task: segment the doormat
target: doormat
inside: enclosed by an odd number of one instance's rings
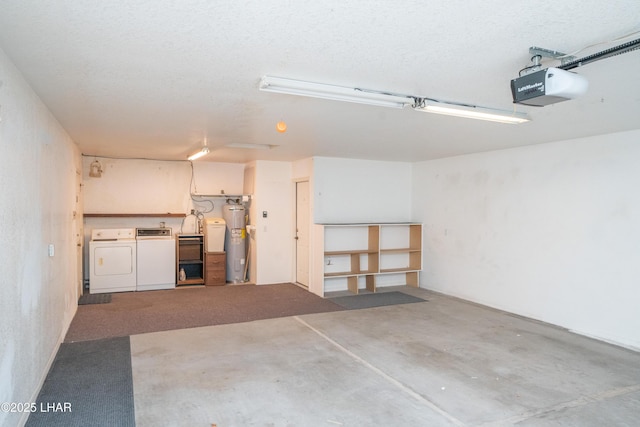
[[[85,294],[80,297],[78,301],[78,305],[101,304],[107,303],[111,303],[112,299],[112,294],[108,293],[103,293],[101,294]]]
[[[347,309],[360,309],[377,307],[391,305],[424,302],[427,300],[397,291],[393,291],[391,292],[385,292],[369,294],[346,296],[330,298],[330,300]]]
[[[26,427],[111,426],[135,427],[135,418],[131,358],[130,337],[115,338],[74,343],[62,343],[47,376],[37,399],[36,406],[39,410],[32,412],[27,420]]]

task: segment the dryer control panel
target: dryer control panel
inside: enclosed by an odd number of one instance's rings
[[[91,239],[94,241],[109,241],[130,240],[134,240],[136,236],[136,229],[132,228],[127,228],[123,229],[119,228],[117,229],[93,229],[92,232]]]

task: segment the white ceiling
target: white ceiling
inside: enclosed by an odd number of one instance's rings
[[[567,52],[640,30],[640,2],[636,0],[537,0],[525,1],[499,0],[474,1],[452,0],[329,0],[319,1],[265,0],[256,1],[170,0],[0,0],[0,46],[85,154],[101,156],[182,159],[199,148],[205,135],[212,150],[207,161],[242,162],[256,159],[287,160],[318,156],[407,161],[416,161],[640,128],[640,49],[575,69],[590,80],[589,92],[581,98],[541,108],[518,106],[518,110],[529,112],[534,121],[521,125],[508,125],[370,106],[263,92],[258,90],[259,77],[267,75],[410,94],[511,110],[510,81],[530,61],[530,45]],[[228,143],[257,143],[278,145],[272,151],[222,148]],[[619,44],[615,41],[584,50],[579,57]],[[277,133],[274,126],[281,120],[289,125],[286,134]]]

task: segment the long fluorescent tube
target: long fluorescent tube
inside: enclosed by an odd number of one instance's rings
[[[447,115],[489,121],[511,124],[518,124],[530,121],[530,119],[526,113],[494,109],[476,106],[467,106],[434,101],[425,100],[422,105],[413,108],[418,111]]]
[[[333,100],[388,107],[401,109],[408,105],[419,111],[511,124],[517,124],[530,121],[529,116],[525,113],[514,111],[509,111],[443,101],[416,96],[365,89],[331,85],[270,76],[263,76],[260,82],[259,89],[264,91]]]
[[[267,150],[271,149],[276,146],[274,145],[263,144],[245,143],[231,143],[226,145],[226,147],[232,148],[253,149],[258,149]]]
[[[263,91],[295,95],[319,98],[324,99],[350,102],[378,106],[388,107],[401,109],[408,105],[412,105],[415,100],[411,97],[363,89],[331,85],[297,80],[270,76],[263,76],[260,82],[259,89]]]
[[[195,153],[188,157],[188,160],[191,161],[195,160],[209,153],[210,152],[209,148],[205,146],[199,151]]]

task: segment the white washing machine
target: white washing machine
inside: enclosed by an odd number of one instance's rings
[[[90,261],[90,294],[116,292],[135,291],[137,278],[136,267],[136,232],[134,227],[125,229],[94,229],[89,243]]]
[[[168,289],[176,288],[176,244],[172,234],[171,228],[136,228],[137,248],[137,291],[151,290]]]

